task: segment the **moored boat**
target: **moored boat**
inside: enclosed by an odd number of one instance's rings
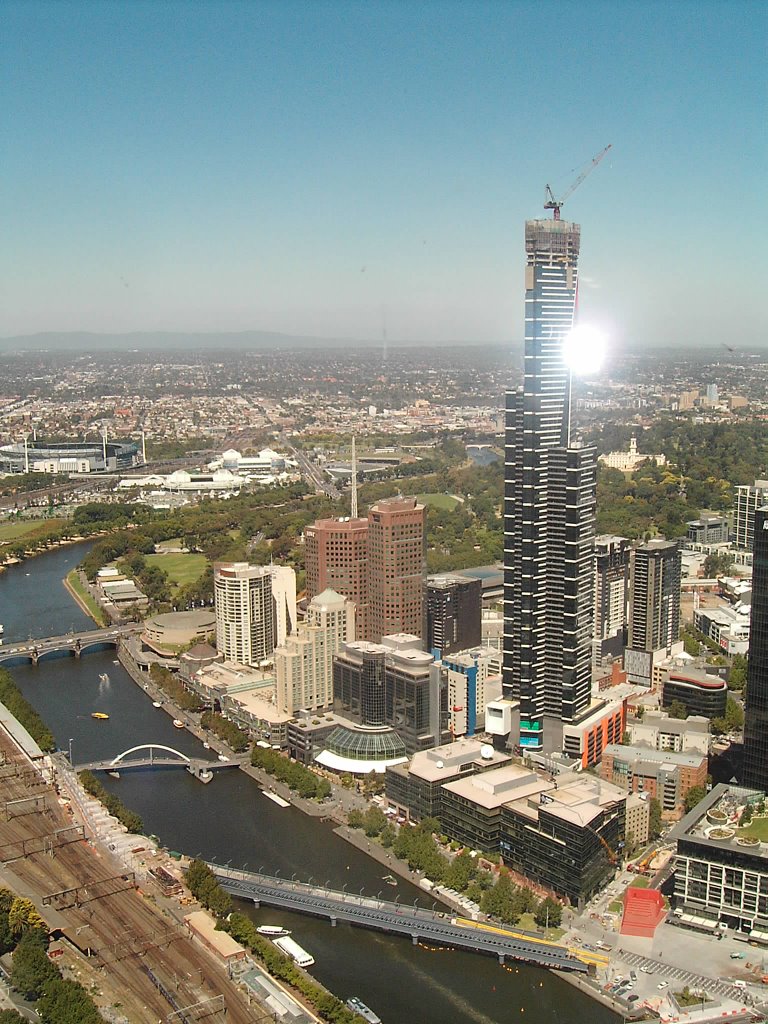
[[[162,703],[159,701],[153,701],[153,707],[158,708],[162,707]]]
[[[258,934],[272,938],[282,937],[290,935],[290,931],[281,926],[273,925],[261,925],[256,928]]]
[[[351,1010],[363,1018],[369,1024],[382,1024],[380,1017],[372,1010],[358,997],[353,996],[346,1000],[346,1006]]]
[[[173,726],[178,729],[183,729],[184,727],[184,723],[178,719],[174,719],[173,722]]]
[[[290,937],[286,936],[274,939],[274,943],[281,951],[287,955],[300,967],[305,968],[313,965],[315,962],[314,958]]]

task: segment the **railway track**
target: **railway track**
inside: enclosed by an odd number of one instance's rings
[[[19,773],[7,769],[0,778],[0,849],[11,855],[0,867],[0,883],[27,897],[46,915],[43,899],[70,889],[89,898],[73,898],[73,906],[56,909],[56,900],[49,900],[66,937],[83,955],[74,954],[82,984],[95,985],[103,994],[100,1005],[119,1005],[116,1010],[134,1024],[156,1024],[167,1019],[180,1008],[199,1006],[189,1020],[204,1020],[209,1024],[250,1024],[254,1012],[228,978],[225,969],[192,940],[182,925],[160,906],[161,892],[146,884],[144,892],[129,885],[119,892],[109,891],[126,871],[111,853],[83,840],[56,847],[46,838],[74,824],[51,785],[45,803],[29,799],[45,791],[38,787],[30,791],[29,763],[6,734],[0,730],[0,752],[7,765],[18,765]],[[14,814],[4,812],[9,804]],[[12,857],[17,847],[21,856]]]

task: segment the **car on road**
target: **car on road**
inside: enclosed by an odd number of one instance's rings
[[[632,1003],[638,1000],[640,996],[636,993],[632,993],[627,997],[627,1001],[628,1003]]]
[[[744,959],[745,955],[743,952],[736,951],[730,953],[730,959],[735,960],[739,960]]]
[[[641,967],[641,971],[646,974],[650,975],[654,973],[653,967],[649,965],[644,965]]]
[[[668,982],[666,981],[662,981],[657,985],[657,989],[661,991],[668,987]]]

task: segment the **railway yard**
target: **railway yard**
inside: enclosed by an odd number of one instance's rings
[[[132,872],[101,844],[93,841],[53,781],[47,782],[6,732],[0,729],[0,884],[32,900],[51,928],[59,966],[66,977],[76,978],[92,995],[106,1021],[146,1024],[199,1021],[238,1024],[271,1017],[268,1011],[249,1005],[249,1000],[228,977],[227,968],[188,934],[180,917],[194,907],[182,907],[177,899],[166,898],[151,876],[142,877],[140,888]]]

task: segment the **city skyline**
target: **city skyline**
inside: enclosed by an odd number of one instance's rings
[[[517,224],[542,214],[545,183],[560,196],[609,141],[613,150],[564,207],[564,217],[590,225],[579,308],[608,329],[615,345],[762,345],[765,335],[756,260],[764,139],[755,129],[764,113],[765,76],[759,47],[766,10],[759,4],[550,4],[350,5],[51,3],[6,4],[2,80],[5,103],[3,303],[0,338],[49,331],[260,331],[383,342],[515,342],[521,338],[522,308],[516,252]],[[735,196],[748,201],[737,248],[731,244]],[[729,312],[735,302],[742,316],[735,336]]]

